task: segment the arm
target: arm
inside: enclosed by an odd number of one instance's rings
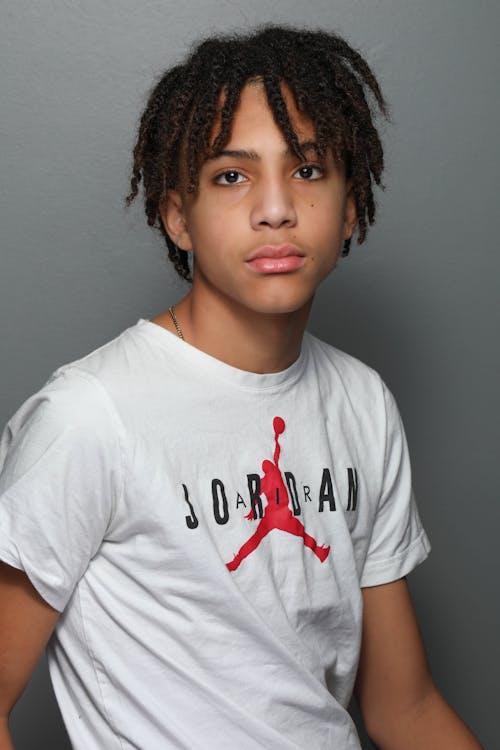
[[[406,580],[402,579],[388,584],[363,588],[363,633],[360,660],[355,691],[368,734],[381,750],[482,750],[481,746],[468,727],[448,704],[438,690],[433,680],[418,626]]]
[[[8,727],[8,721],[11,710],[23,692],[52,632],[60,613],[48,605],[40,596],[30,582],[25,573],[0,561],[0,750],[14,750]]]
[[[8,724],[8,720],[2,718],[0,721],[0,750],[15,750],[11,737],[9,730]]]

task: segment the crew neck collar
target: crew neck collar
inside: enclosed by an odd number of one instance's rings
[[[191,363],[194,371],[204,368],[210,370],[215,378],[219,378],[238,387],[250,390],[267,390],[290,385],[297,380],[303,371],[308,357],[310,333],[304,331],[299,356],[290,366],[281,371],[269,373],[257,373],[240,369],[228,364],[197,348],[167,329],[148,319],[140,318],[134,326],[140,333],[163,348],[171,352],[177,357],[182,357],[187,363]]]

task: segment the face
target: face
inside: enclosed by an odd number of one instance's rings
[[[269,107],[262,84],[255,82],[244,87],[234,118],[230,140],[224,150],[236,152],[205,161],[201,170],[198,190],[192,194],[170,190],[161,210],[163,222],[172,240],[181,248],[195,253],[192,294],[207,301],[214,295],[236,308],[263,313],[282,313],[297,311],[309,302],[320,283],[334,268],[344,239],[351,236],[356,222],[355,201],[341,167],[335,164],[332,154],[321,164],[313,148],[306,152],[307,160],[303,161],[291,153]],[[301,143],[316,140],[313,123],[297,111],[291,92],[285,83],[282,88],[292,125]],[[291,244],[302,257],[275,262],[249,261],[249,256],[268,244],[275,247]],[[220,130],[220,119],[216,119],[211,134],[211,144]],[[252,159],[247,152],[255,152]]]

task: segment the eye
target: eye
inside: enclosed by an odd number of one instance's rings
[[[225,185],[238,184],[234,178],[235,177],[237,178],[238,175],[243,176],[238,171],[234,170],[226,170],[226,171],[214,177],[214,183],[221,185]],[[222,177],[229,177],[228,182],[222,182],[220,181]]]
[[[324,173],[324,171],[321,167],[314,165],[310,164],[308,165],[304,165],[297,170],[297,172],[302,173],[302,177],[305,177],[308,182],[308,178],[310,175],[311,170],[316,170],[319,172],[321,177]],[[314,178],[317,179],[319,178]]]

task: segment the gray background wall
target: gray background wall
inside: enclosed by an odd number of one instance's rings
[[[54,368],[94,349],[142,317],[152,317],[185,294],[188,288],[165,265],[162,241],[146,225],[139,204],[126,214],[121,201],[126,193],[135,125],[154,77],[184,54],[189,42],[211,30],[239,28],[270,20],[337,29],[362,51],[373,66],[393,109],[393,124],[384,128],[387,156],[386,193],[378,192],[379,216],[366,245],[354,249],[317,293],[309,329],[378,369],[396,395],[407,430],[421,515],[434,548],[430,558],[410,575],[409,581],[435,679],[447,698],[489,748],[499,747],[496,715],[500,620],[497,597],[499,502],[499,260],[497,232],[499,106],[497,36],[500,20],[500,4],[491,1],[427,0],[310,0],[306,2],[219,0],[175,2],[116,0],[18,0],[2,3],[1,49],[1,168],[0,417],[3,424],[26,397],[39,388]],[[42,659],[10,722],[17,749],[68,747]]]

